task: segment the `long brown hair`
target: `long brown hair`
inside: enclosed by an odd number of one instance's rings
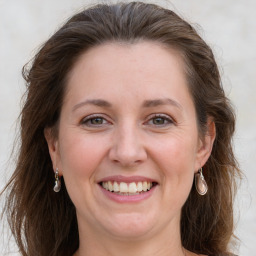
[[[6,187],[8,194],[5,209],[12,232],[23,256],[52,256],[71,255],[79,248],[79,239],[75,208],[69,197],[64,184],[61,191],[57,194],[53,192],[54,175],[46,141],[44,137],[44,129],[52,126],[53,136],[58,136],[58,123],[63,97],[65,93],[66,79],[69,72],[80,55],[90,48],[108,42],[123,42],[131,44],[141,41],[152,41],[177,50],[183,58],[188,84],[196,109],[199,132],[204,135],[208,116],[212,117],[216,126],[216,137],[211,155],[204,167],[205,178],[208,184],[209,190],[205,196],[199,196],[193,187],[189,196],[182,210],[181,223],[181,237],[183,246],[189,250],[198,253],[218,255],[229,252],[228,246],[233,234],[233,197],[236,190],[236,177],[240,177],[240,172],[232,148],[232,138],[235,127],[235,116],[229,101],[224,94],[218,69],[212,51],[197,33],[193,27],[170,10],[164,9],[156,5],[137,2],[108,5],[104,4],[94,6],[75,15],[44,44],[34,58],[32,63],[23,69],[23,75],[27,85],[26,99],[21,114],[21,129],[18,161],[13,175]]]

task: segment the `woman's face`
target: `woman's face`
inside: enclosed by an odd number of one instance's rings
[[[77,62],[68,77],[67,91],[65,96],[60,118],[58,139],[53,142],[48,140],[51,155],[54,167],[58,167],[61,175],[63,175],[68,192],[76,208],[79,230],[85,229],[92,232],[96,235],[103,234],[110,236],[122,238],[133,238],[153,236],[165,230],[174,230],[179,233],[179,225],[181,209],[187,198],[193,182],[194,173],[203,165],[209,156],[210,146],[200,140],[197,127],[195,108],[190,94],[188,90],[182,61],[177,52],[149,42],[142,42],[130,45],[115,43],[98,46],[84,53]]]

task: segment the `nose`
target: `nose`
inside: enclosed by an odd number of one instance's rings
[[[109,152],[109,156],[110,160],[124,167],[131,167],[139,164],[143,162],[147,159],[147,153],[145,148],[143,144],[143,137],[138,128],[130,126],[129,128],[128,125],[125,127],[121,128],[116,131],[113,139],[111,148]]]

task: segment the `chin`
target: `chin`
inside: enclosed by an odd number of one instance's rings
[[[146,236],[152,230],[155,225],[153,221],[157,219],[153,216],[145,214],[137,213],[133,213],[129,214],[125,213],[126,214],[120,214],[110,221],[112,226],[107,228],[109,233],[117,237],[122,240],[125,239],[132,239],[137,240]]]

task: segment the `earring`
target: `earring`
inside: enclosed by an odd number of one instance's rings
[[[53,187],[54,192],[59,192],[61,188],[61,181],[59,179],[59,174],[58,169],[57,167],[55,174],[55,182],[54,189]]]
[[[208,188],[207,184],[202,173],[202,168],[201,168],[198,173],[195,174],[195,186],[198,193],[198,194],[203,195],[207,194]]]

